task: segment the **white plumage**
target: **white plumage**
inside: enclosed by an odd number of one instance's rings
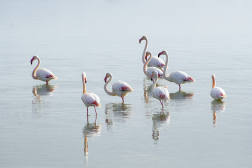
[[[38,68],[40,64],[40,59],[39,57],[35,55],[36,56],[33,56],[31,60],[30,59],[31,65],[34,60],[38,60],[38,63],[34,70],[33,69],[32,75],[33,79],[37,80],[37,79],[42,81],[46,81],[46,83],[47,85],[49,81],[53,79],[56,79],[57,81],[57,77],[55,77],[53,73],[50,70],[46,69],[43,68],[39,69]]]
[[[152,57],[152,56],[151,52],[147,51],[146,54],[147,57],[150,56],[146,62],[144,63],[143,70],[145,74],[148,78],[152,78],[151,77],[153,71],[157,71],[158,75],[158,78],[163,78],[163,73],[159,68],[153,67],[149,67],[147,70],[147,65],[151,59]]]
[[[189,75],[184,72],[180,71],[176,71],[172,72],[167,76],[166,77],[166,73],[168,66],[168,53],[165,51],[163,51],[159,53],[158,56],[162,55],[166,55],[166,60],[163,76],[165,79],[171,82],[173,82],[179,85],[179,90],[181,90],[181,86],[180,86],[181,84],[195,82],[195,80],[189,76]]]
[[[225,92],[222,88],[218,87],[215,87],[216,83],[215,80],[215,76],[213,73],[212,78],[212,83],[213,81],[212,86],[212,88],[210,93],[211,97],[215,100],[221,100],[225,98],[226,98],[226,96]]]
[[[170,99],[168,90],[164,87],[156,87],[156,84],[158,79],[158,75],[157,71],[153,71],[152,73],[152,77],[151,77],[154,81],[153,85],[152,90],[153,97],[159,100],[160,100],[160,102],[162,106],[163,109],[163,102],[164,100],[168,100]],[[162,99],[162,103],[161,101]]]
[[[111,73],[107,73],[104,79],[105,82],[104,89],[107,94],[113,96],[119,96],[121,97],[123,102],[124,102],[124,98],[129,92],[133,92],[133,90],[129,84],[125,82],[119,80],[119,82],[115,82],[112,86],[112,91],[109,91],[107,88],[108,83],[112,80],[112,75]],[[107,82],[107,78],[111,78],[108,80]]]
[[[94,93],[90,92],[86,92],[86,86],[85,84],[87,80],[86,78],[86,74],[84,71],[82,74],[83,90],[83,96],[82,94],[81,98],[83,102],[87,108],[87,119],[88,117],[88,107],[90,106],[94,106],[95,110],[96,116],[97,116],[96,108],[95,107],[101,107],[101,105],[99,97]]]
[[[156,56],[153,56],[147,65],[148,67],[152,67],[163,68],[165,65],[164,61]],[[142,59],[142,60],[144,64],[147,60],[146,53],[148,45],[148,38],[146,36],[142,36],[142,37],[139,41],[140,44],[142,40],[146,40],[146,44],[144,49]]]

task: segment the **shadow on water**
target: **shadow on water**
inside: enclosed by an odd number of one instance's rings
[[[54,91],[57,89],[57,85],[50,85],[42,84],[44,85],[39,85],[33,86],[32,91],[33,95],[32,104],[32,111],[35,113],[39,114],[41,111],[41,107],[42,97],[51,96],[52,96]]]
[[[217,124],[217,113],[222,112],[226,111],[225,110],[225,106],[226,106],[225,102],[217,100],[213,100],[211,103],[211,109],[213,112],[213,123],[216,128]]]
[[[169,96],[170,94],[170,99],[192,99],[194,95],[194,93],[190,92],[185,92],[181,90],[182,91],[178,91],[174,93],[170,93]]]
[[[101,132],[102,125],[101,123],[99,124],[96,123],[97,117],[96,118],[94,123],[91,123],[87,122],[84,127],[83,126],[82,132],[84,136],[84,151],[85,159],[85,163],[88,164],[88,138],[97,137],[95,136],[100,136]]]
[[[127,121],[130,118],[131,114],[132,105],[131,104],[117,103],[109,103],[105,105],[105,110],[106,118],[105,123],[107,123],[107,129],[110,130],[112,129],[112,126],[114,122],[118,122],[122,123]]]
[[[156,141],[160,139],[160,133],[159,129],[165,126],[169,125],[170,121],[170,115],[168,111],[164,109],[162,109],[161,112],[157,112],[152,115],[153,126],[152,129],[152,138]]]

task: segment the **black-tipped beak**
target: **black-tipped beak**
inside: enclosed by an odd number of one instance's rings
[[[153,81],[152,77],[151,80],[152,81]]]

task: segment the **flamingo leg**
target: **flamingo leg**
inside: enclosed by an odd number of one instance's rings
[[[179,92],[181,90],[181,86],[179,84]]]
[[[97,117],[96,107],[94,105],[96,116]]]
[[[163,105],[162,101],[160,99],[160,102],[162,106],[162,108],[164,108]]]
[[[87,109],[87,123],[88,121],[88,107]]]
[[[124,98],[125,97],[121,96],[122,100],[122,103],[124,103]]]
[[[46,85],[48,85],[48,81],[46,81]]]

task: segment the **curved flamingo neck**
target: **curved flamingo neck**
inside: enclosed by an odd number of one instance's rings
[[[143,63],[147,62],[145,61],[145,57],[148,45],[148,39],[146,39],[146,42],[145,47],[143,53],[142,59]]]
[[[86,89],[85,80],[84,74],[82,77],[83,87],[83,94],[86,93]]]
[[[152,57],[152,54],[150,52],[150,56],[146,62],[144,63],[143,70],[146,76],[147,76],[147,66]]]
[[[109,91],[107,88],[108,82],[109,84],[112,79],[112,75],[110,75],[110,79],[105,83],[104,88],[105,92],[109,95],[113,96],[114,95],[113,92]]]
[[[166,59],[165,66],[163,74],[163,77],[167,80],[172,82],[170,79],[169,75],[167,76],[166,76],[168,65],[169,58],[167,53],[166,55],[165,53]]]
[[[154,80],[154,82],[152,86],[152,91],[155,87],[156,89],[156,86],[158,78],[158,74],[156,74]]]
[[[215,77],[212,77],[212,88],[214,88],[216,84]]]
[[[32,73],[32,78],[34,79],[38,79],[36,75],[36,72],[40,64],[40,59],[38,57],[38,63],[36,67],[34,69]]]

